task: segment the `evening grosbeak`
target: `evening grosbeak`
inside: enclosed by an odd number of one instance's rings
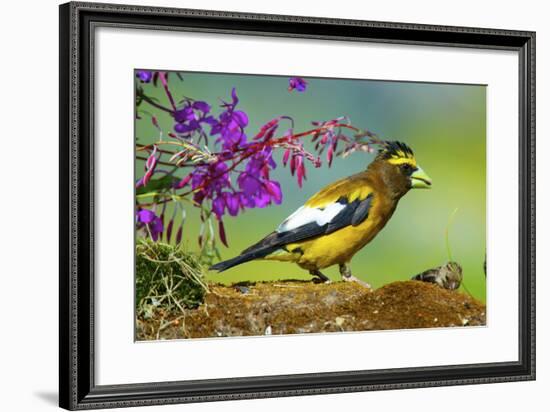
[[[356,281],[369,286],[353,276],[349,265],[353,256],[373,239],[386,224],[393,214],[400,199],[412,188],[430,188],[432,182],[425,172],[418,166],[412,150],[406,144],[395,141],[383,141],[375,159],[365,171],[337,181],[324,188],[314,195],[302,206],[281,223],[275,231],[242,252],[239,256],[213,265],[212,270],[223,271],[239,264],[258,259],[292,262],[307,270],[320,281],[329,281],[329,279],[320,270],[338,263],[341,276],[346,281]]]

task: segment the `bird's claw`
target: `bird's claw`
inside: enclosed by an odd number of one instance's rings
[[[367,288],[372,289],[371,285],[359,279],[352,275],[348,276],[343,276],[342,279],[347,282],[355,282]]]
[[[329,279],[325,279],[318,277],[313,277],[312,280],[313,283],[318,284],[330,284],[331,282],[331,280]]]

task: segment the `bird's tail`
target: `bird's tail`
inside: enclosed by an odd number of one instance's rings
[[[240,255],[235,257],[218,263],[210,267],[209,270],[215,270],[221,272],[233,267],[253,260],[262,258],[268,255],[273,252],[272,248],[262,248],[254,250],[248,250],[244,252]]]
[[[209,270],[215,270],[219,272],[222,272],[230,268],[249,261],[253,259],[249,257],[249,256],[245,254],[246,255],[240,255],[231,259],[226,260],[218,263],[210,267]]]
[[[221,272],[233,267],[249,261],[266,257],[278,249],[279,249],[280,244],[273,240],[277,240],[278,232],[273,232],[255,244],[244,250],[240,255],[228,260],[220,262],[210,267],[209,269]]]

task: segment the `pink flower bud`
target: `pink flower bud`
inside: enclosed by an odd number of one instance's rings
[[[333,149],[333,145],[330,145],[327,151],[327,161],[330,168],[332,163],[333,157],[333,153],[334,153]]]
[[[177,232],[176,237],[176,244],[180,244],[182,239],[183,225],[180,225],[180,226]]]
[[[174,220],[172,218],[167,225],[166,233],[166,237],[167,243],[169,243],[171,239],[172,232]]]
[[[151,154],[148,158],[145,165],[146,169],[151,169],[156,164],[156,160],[157,146],[155,145]]]
[[[296,169],[296,155],[292,155],[291,159],[290,160],[290,168],[291,174],[293,177]]]
[[[283,160],[282,158],[283,164],[285,167],[287,163],[288,162],[291,151],[290,147],[289,149],[286,149],[283,155]]]
[[[218,222],[219,235],[220,239],[225,246],[228,247],[228,243],[227,241],[226,234],[223,222],[221,219]]]
[[[300,188],[302,187],[303,180],[305,173],[305,169],[303,163],[303,158],[299,155],[296,160],[296,169],[297,181]]]
[[[176,189],[180,189],[184,187],[189,183],[192,178],[192,174],[191,173],[182,179],[174,186]]]
[[[157,118],[155,117],[157,116],[152,116],[151,120],[152,120],[153,125],[158,129],[160,130],[160,129]]]

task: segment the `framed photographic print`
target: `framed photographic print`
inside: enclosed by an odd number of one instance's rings
[[[535,378],[535,60],[535,34],[531,32],[87,3],[67,3],[60,7],[60,403],[68,410],[529,380]]]

